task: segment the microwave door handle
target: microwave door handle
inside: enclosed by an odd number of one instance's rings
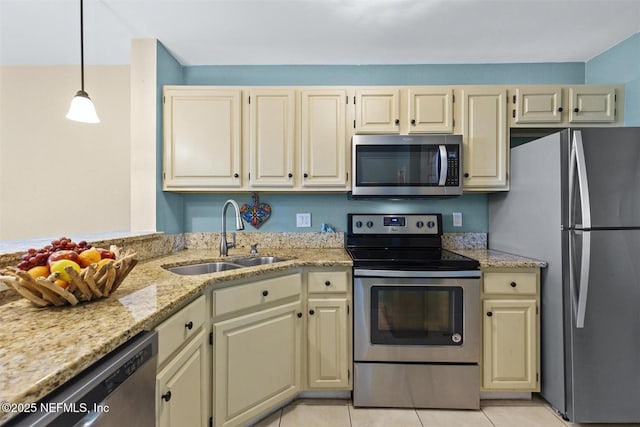
[[[447,158],[447,153],[446,146],[443,145],[439,145],[440,170],[438,186],[445,186],[448,171]]]

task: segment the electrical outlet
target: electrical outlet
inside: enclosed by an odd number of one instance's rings
[[[297,213],[296,216],[296,227],[311,227],[311,214],[309,213]]]
[[[452,213],[453,219],[453,226],[456,227],[462,227],[462,213],[460,212],[454,212]]]

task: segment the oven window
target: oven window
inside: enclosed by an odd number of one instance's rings
[[[356,186],[381,186],[385,187],[410,186],[437,186],[439,181],[439,149],[437,145],[408,145],[404,146],[388,145],[364,145],[356,147]]]
[[[372,286],[371,291],[371,344],[400,345],[450,345],[457,346],[462,345],[463,339],[454,341],[452,338],[455,333],[463,337],[463,292],[461,287],[433,286]]]

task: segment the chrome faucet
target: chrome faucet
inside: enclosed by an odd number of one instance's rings
[[[232,205],[235,209],[236,223],[236,230],[243,230],[244,226],[243,222],[238,205],[234,200],[230,199],[225,202],[222,209],[222,221],[220,239],[220,256],[228,256],[228,249],[236,247],[235,234],[233,232],[233,243],[228,243],[226,239],[226,212],[228,205]]]

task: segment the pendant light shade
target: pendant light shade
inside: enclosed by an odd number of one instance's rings
[[[98,117],[93,103],[86,92],[81,90],[76,93],[71,102],[70,108],[65,118],[75,121],[87,123],[98,123],[101,121]]]
[[[84,54],[83,31],[83,0],[80,0],[80,30],[81,64],[81,88],[72,99],[69,111],[65,118],[75,121],[87,123],[99,123],[100,121],[98,117],[93,103],[89,96],[84,89]]]

